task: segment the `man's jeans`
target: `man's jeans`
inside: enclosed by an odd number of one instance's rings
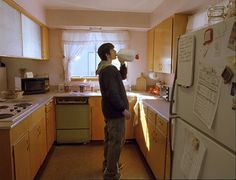
[[[125,127],[125,119],[123,116],[122,118],[114,119],[107,119],[105,120],[106,124],[104,128],[105,137],[104,148],[104,160],[103,164],[104,170],[104,178],[105,180],[118,179],[120,178],[119,165],[119,161],[121,150],[122,147],[124,143]]]

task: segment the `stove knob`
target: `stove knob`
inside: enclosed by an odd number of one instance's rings
[[[17,109],[19,107],[14,107],[14,109]]]
[[[15,109],[10,109],[10,112],[13,112],[14,110]]]
[[[26,109],[26,107],[23,107],[23,109]]]
[[[21,110],[17,110],[18,113],[22,111]]]

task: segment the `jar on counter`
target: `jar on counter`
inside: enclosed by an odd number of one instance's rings
[[[208,9],[207,13],[208,19],[208,23],[210,24],[214,24],[224,20],[225,16],[225,7],[223,6],[213,6],[209,8]]]
[[[236,0],[229,0],[229,2],[226,9],[227,10],[226,15],[227,13],[226,17],[229,18],[235,16],[236,16]]]
[[[64,91],[66,92],[70,92],[70,86],[68,85],[64,85]]]

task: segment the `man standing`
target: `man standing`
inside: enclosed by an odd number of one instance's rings
[[[97,69],[96,74],[99,74],[99,80],[100,88],[102,96],[102,108],[103,114],[105,118],[105,123],[104,131],[105,135],[104,150],[103,174],[104,179],[109,180],[115,180],[120,178],[119,165],[119,160],[122,146],[124,142],[125,128],[125,119],[130,119],[130,113],[128,110],[128,101],[122,79],[125,79],[127,74],[127,69],[125,65],[124,60],[120,59],[119,60],[121,64],[120,71],[114,66],[111,64],[112,60],[116,59],[116,52],[114,49],[114,45],[110,43],[103,43],[98,49],[98,54],[101,60],[99,64]]]

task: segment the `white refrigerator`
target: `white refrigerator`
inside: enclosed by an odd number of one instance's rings
[[[233,17],[229,19],[193,32],[187,33],[179,38],[178,45],[178,59],[176,75],[171,103],[171,110],[172,120],[171,141],[173,153],[172,158],[171,175],[172,179],[236,179],[236,156],[236,130],[236,63],[235,57],[236,51],[236,18]]]

